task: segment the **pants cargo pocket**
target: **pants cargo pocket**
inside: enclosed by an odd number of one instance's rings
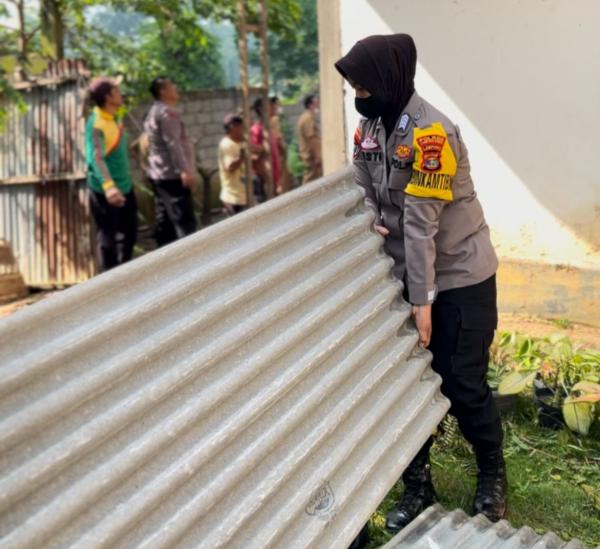
[[[487,371],[489,355],[489,348],[493,340],[495,330],[497,326],[497,310],[494,303],[489,304],[481,304],[460,305],[457,320],[459,324],[457,342],[455,351],[451,358],[452,373],[456,375],[483,375]]]

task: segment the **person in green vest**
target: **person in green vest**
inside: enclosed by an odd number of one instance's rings
[[[100,273],[131,260],[137,235],[137,205],[128,163],[127,137],[122,124],[116,117],[116,113],[124,102],[117,82],[105,77],[98,77],[91,82],[89,90],[90,99],[95,106],[86,123],[85,136],[85,145],[87,169],[87,183],[89,188],[90,210],[96,226],[97,255]]]

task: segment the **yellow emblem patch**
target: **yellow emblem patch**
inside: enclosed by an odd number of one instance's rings
[[[447,135],[441,123],[437,122],[424,129],[414,128],[413,144],[415,153],[413,165],[413,175],[406,188],[405,193],[414,196],[428,198],[436,198],[449,201],[453,201],[452,184],[452,178],[456,175],[457,167],[457,161],[449,144]]]
[[[121,141],[123,130],[122,125],[117,123],[114,118],[97,107],[95,108],[96,116],[94,127],[102,131],[104,138],[105,150],[105,154],[108,155],[116,149]]]

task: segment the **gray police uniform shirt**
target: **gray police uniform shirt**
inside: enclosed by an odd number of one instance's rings
[[[385,131],[380,119],[361,119],[355,134],[353,157],[355,180],[366,192],[366,205],[376,214],[376,223],[385,226],[391,233],[385,237],[385,248],[395,261],[394,276],[407,282],[409,299],[412,304],[420,305],[434,303],[437,292],[477,284],[492,276],[497,271],[498,261],[490,239],[489,230],[471,178],[468,154],[457,126],[415,92],[397,121],[393,134],[385,141]]]
[[[160,101],[155,101],[152,106],[144,122],[144,130],[148,137],[149,146],[147,175],[150,179],[159,180],[176,179],[180,177],[181,172],[194,173],[193,145],[187,135],[183,122],[178,111]]]

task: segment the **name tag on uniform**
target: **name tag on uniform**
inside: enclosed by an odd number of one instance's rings
[[[381,147],[378,142],[376,137],[373,135],[367,135],[364,139],[360,144],[360,148],[362,152],[362,157],[367,161],[372,161],[381,162],[383,158]]]

